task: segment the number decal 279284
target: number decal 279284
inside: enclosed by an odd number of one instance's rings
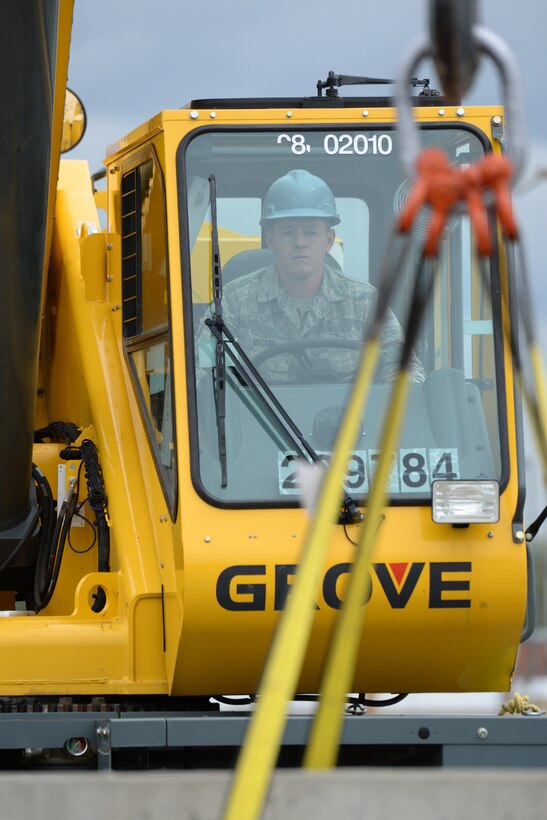
[[[421,493],[428,492],[432,481],[459,479],[459,461],[457,448],[415,448],[413,449],[401,449],[393,454],[392,466],[390,471],[387,490],[391,494]],[[345,492],[362,494],[368,492],[371,478],[374,474],[379,455],[379,449],[353,451],[349,460],[345,483]],[[279,492],[283,495],[298,495],[300,490],[297,478],[297,464],[298,456],[294,451],[279,452],[278,464],[279,470]],[[317,453],[324,462],[328,463],[330,452]]]

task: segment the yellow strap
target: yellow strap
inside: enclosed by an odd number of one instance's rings
[[[530,413],[534,426],[539,449],[543,460],[544,473],[547,475],[547,386],[545,378],[545,368],[541,348],[534,342],[529,345],[529,354],[533,378],[535,385],[535,401],[530,409]]]
[[[529,415],[543,465],[544,475],[547,479],[547,385],[545,377],[545,367],[541,350],[536,341],[532,323],[532,313],[530,305],[523,307],[521,303],[521,310],[525,315],[523,324],[532,374],[531,385],[526,385],[520,365],[516,370],[517,387],[522,391]],[[511,314],[509,306],[508,285],[506,278],[501,281],[502,313],[502,324],[504,336],[510,347],[514,362],[517,354],[512,348],[511,321]]]
[[[283,735],[288,703],[294,696],[315,615],[314,601],[321,572],[324,566],[334,524],[338,517],[344,479],[350,455],[354,447],[362,417],[363,407],[377,364],[379,353],[379,338],[371,338],[364,349],[329,468],[323,479],[316,511],[307,534],[299,567],[285,610],[282,614],[266,664],[258,695],[257,707],[252,717],[244,744],[241,749],[223,820],[254,820],[259,817]]]
[[[365,522],[361,528],[359,542],[344,601],[337,619],[332,646],[329,651],[322,682],[319,708],[314,722],[303,765],[310,768],[329,768],[336,764],[343,719],[343,707],[347,694],[351,689],[359,647],[362,638],[363,596],[366,592],[375,541],[386,496],[386,487],[399,432],[404,414],[409,385],[407,370],[399,372],[391,395],[388,414],[385,421],[380,448],[380,456],[370,491]]]

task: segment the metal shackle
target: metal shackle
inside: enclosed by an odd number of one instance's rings
[[[474,25],[472,31],[479,53],[490,57],[498,69],[501,76],[505,109],[507,113],[506,131],[507,135],[507,152],[513,164],[514,171],[512,181],[513,187],[522,173],[525,160],[525,144],[520,87],[515,59],[512,52],[504,41],[488,29],[480,25]],[[395,84],[395,94],[398,111],[398,128],[400,135],[399,152],[405,175],[410,179],[414,179],[416,172],[416,161],[420,151],[419,129],[414,118],[412,102],[408,90],[417,67],[424,58],[431,57],[433,53],[432,45],[428,37],[421,37],[411,48],[402,62]]]

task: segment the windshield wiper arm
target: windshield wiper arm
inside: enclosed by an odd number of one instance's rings
[[[297,450],[299,455],[312,461],[320,461],[319,457],[270,388],[222,319],[218,320],[207,318],[205,322],[217,340],[217,346],[221,345],[230,357],[233,367],[243,382],[251,388],[255,397],[259,402],[267,415],[284,436],[289,444]]]
[[[215,397],[219,444],[219,454],[221,469],[221,487],[227,487],[227,463],[225,421],[226,417],[226,372],[225,355],[229,355],[234,369],[243,381],[250,387],[269,419],[301,457],[313,462],[322,462],[320,458],[263,378],[249,357],[224,322],[222,310],[222,274],[218,236],[216,200],[216,180],[213,173],[209,176],[211,209],[211,234],[213,309],[211,318],[206,318],[205,322],[216,339],[215,372]],[[343,499],[339,523],[359,523],[363,517],[354,500],[346,493]]]
[[[314,462],[322,462],[322,460],[286,411],[245,352],[221,318],[220,321],[207,318],[205,322],[217,340],[217,348],[220,344],[230,357],[234,369],[243,381],[250,387],[266,414],[300,456]],[[352,497],[346,494],[343,499],[340,523],[356,523],[362,521],[363,517]],[[233,355],[233,351],[237,352],[237,357]]]

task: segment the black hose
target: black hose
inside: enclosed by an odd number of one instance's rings
[[[348,705],[356,707],[362,706],[365,707],[384,707],[394,705],[400,702],[409,695],[406,693],[398,694],[386,699],[379,700],[368,698],[363,693],[359,693],[357,697],[351,696],[346,697]],[[304,694],[306,695],[295,695],[294,700],[301,702],[314,702],[319,701],[320,697],[319,695]]]
[[[70,444],[78,438],[79,434],[79,430],[75,423],[59,421],[49,423],[46,427],[35,430],[34,435],[34,443],[43,443],[45,439],[57,442],[62,442]]]
[[[58,517],[54,535],[48,555],[47,569],[46,571],[43,585],[41,589],[35,589],[35,604],[38,611],[45,608],[49,603],[53,595],[57,583],[66,542],[77,502],[77,497],[76,493],[72,493],[68,503],[63,511]]]
[[[33,589],[33,606],[37,612],[48,605],[54,593],[60,571],[65,546],[69,537],[72,520],[78,510],[80,470],[76,485],[71,487],[56,516],[54,500],[49,482],[43,472],[34,466],[33,477],[37,487],[38,509],[22,539],[0,568],[0,572],[13,560],[32,532],[39,518],[41,526]],[[72,445],[79,433],[75,424],[63,422],[54,422],[35,432],[35,442],[47,438],[64,441],[70,445],[60,452],[61,458],[82,459],[87,483],[89,508],[95,513],[96,519],[94,523],[98,545],[98,571],[109,571],[110,537],[107,514],[107,501],[97,447],[93,441],[85,439],[80,446]],[[104,607],[104,592],[100,587],[93,609],[98,612]]]
[[[34,587],[34,605],[37,612],[47,606],[53,595],[58,578],[65,544],[78,499],[77,493],[72,489],[69,496],[63,501],[50,538],[43,537],[43,547],[39,551],[35,572]]]
[[[98,572],[109,572],[110,543],[110,533],[107,518],[107,499],[104,487],[104,482],[96,445],[91,440],[87,439],[82,442],[81,447],[82,458],[84,462],[85,474],[88,487],[88,506],[95,513],[98,538]]]
[[[40,587],[40,579],[42,572],[42,568],[47,562],[47,558],[52,540],[56,522],[55,509],[55,504],[49,482],[46,476],[37,466],[33,465],[32,474],[37,490],[37,497],[40,510],[40,532],[35,569],[32,601],[31,608],[36,608],[36,602],[39,589],[43,589],[43,581]]]
[[[367,698],[365,694],[359,693],[357,697],[351,696],[347,696],[347,702],[349,706],[360,707],[385,707],[397,704],[406,698],[408,694],[398,694],[386,699],[378,700]],[[250,695],[236,697],[213,695],[213,699],[225,705],[238,706],[250,706],[256,702],[256,695]],[[315,694],[298,694],[294,696],[293,700],[297,702],[317,702],[321,696]]]

